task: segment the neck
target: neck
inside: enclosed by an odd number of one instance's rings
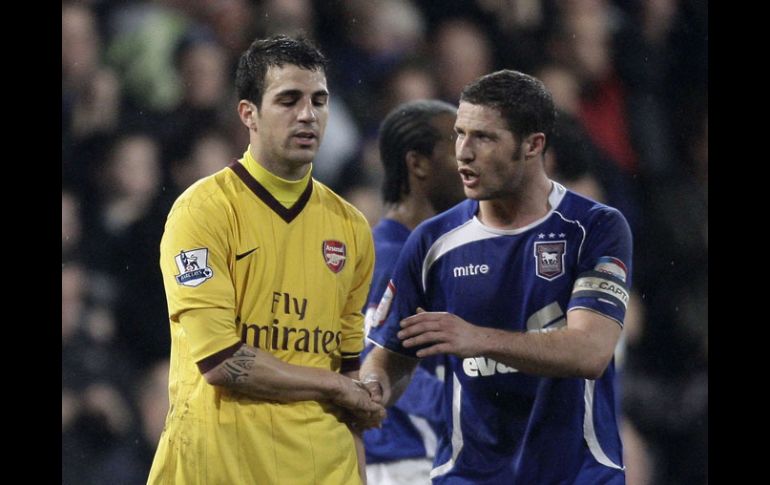
[[[553,187],[553,182],[544,175],[526,184],[526,191],[505,197],[479,201],[478,219],[486,225],[500,229],[516,229],[527,226],[546,215],[551,208],[548,199]]]
[[[425,199],[407,196],[399,202],[388,206],[385,215],[386,218],[392,219],[402,224],[410,230],[412,230],[422,221],[436,214],[431,204]]]
[[[286,180],[294,181],[302,179],[307,173],[311,166],[311,162],[301,162],[275,161],[264,155],[256,147],[253,140],[249,151],[253,159],[260,165],[272,174],[277,176]]]

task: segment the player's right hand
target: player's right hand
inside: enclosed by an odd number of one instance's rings
[[[361,429],[367,429],[375,427],[379,427],[386,414],[385,408],[379,403],[374,401],[370,395],[365,385],[359,381],[348,378],[343,376],[341,380],[341,388],[333,400],[335,404],[346,409],[350,415],[352,424]]]

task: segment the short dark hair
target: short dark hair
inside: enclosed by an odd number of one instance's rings
[[[476,105],[482,105],[498,109],[508,125],[509,129],[519,140],[532,133],[541,132],[545,134],[546,140],[544,152],[552,133],[555,121],[555,109],[552,96],[540,80],[532,76],[514,70],[501,70],[481,77],[465,87],[460,95],[460,102],[466,102]]]
[[[383,121],[380,127],[379,146],[380,158],[385,170],[385,175],[382,188],[383,199],[387,203],[396,203],[410,191],[408,173],[405,160],[408,152],[414,150],[426,156],[430,156],[441,135],[431,122],[437,115],[445,113],[455,115],[457,108],[451,104],[438,100],[417,100],[404,103],[393,109]]]
[[[309,70],[320,70],[325,74],[328,62],[326,58],[312,42],[303,37],[293,38],[283,35],[278,35],[263,39],[256,39],[240,57],[238,62],[235,85],[239,99],[247,99],[260,107],[264,90],[265,78],[269,67],[282,67],[287,64],[297,66]]]

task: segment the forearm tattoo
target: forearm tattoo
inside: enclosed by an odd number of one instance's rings
[[[255,352],[244,345],[237,351],[230,358],[226,360],[221,368],[221,371],[227,383],[234,384],[243,383],[247,381],[249,372],[254,365]]]

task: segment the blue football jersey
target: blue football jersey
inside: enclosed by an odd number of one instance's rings
[[[430,311],[448,311],[474,324],[513,331],[545,332],[565,325],[568,310],[579,307],[600,313],[623,326],[631,277],[632,238],[627,222],[620,212],[576,194],[555,183],[549,198],[551,210],[541,219],[516,230],[501,230],[485,226],[476,217],[478,201],[468,200],[418,226],[406,241],[378,311],[377,325],[369,334],[370,341],[394,351],[413,356],[417,348],[404,349],[397,337],[400,320],[415,313],[418,306]],[[440,437],[431,477],[436,484],[624,484],[621,446],[614,409],[614,360],[599,379],[549,378],[525,374],[489,358],[445,356],[446,373],[444,381],[445,431]]]
[[[438,356],[422,360],[416,369],[410,384],[399,400],[390,408],[381,428],[366,430],[363,435],[366,453],[367,464],[389,462],[402,459],[427,457],[431,458],[435,455],[438,431],[444,427],[441,401],[443,389],[442,383],[435,375],[437,367],[442,358]],[[373,277],[365,311],[367,333],[374,320],[377,307],[389,281],[391,273],[402,248],[411,231],[398,222],[384,217],[373,229],[373,235],[375,250],[375,264]],[[373,346],[368,341],[361,358],[366,356]]]

